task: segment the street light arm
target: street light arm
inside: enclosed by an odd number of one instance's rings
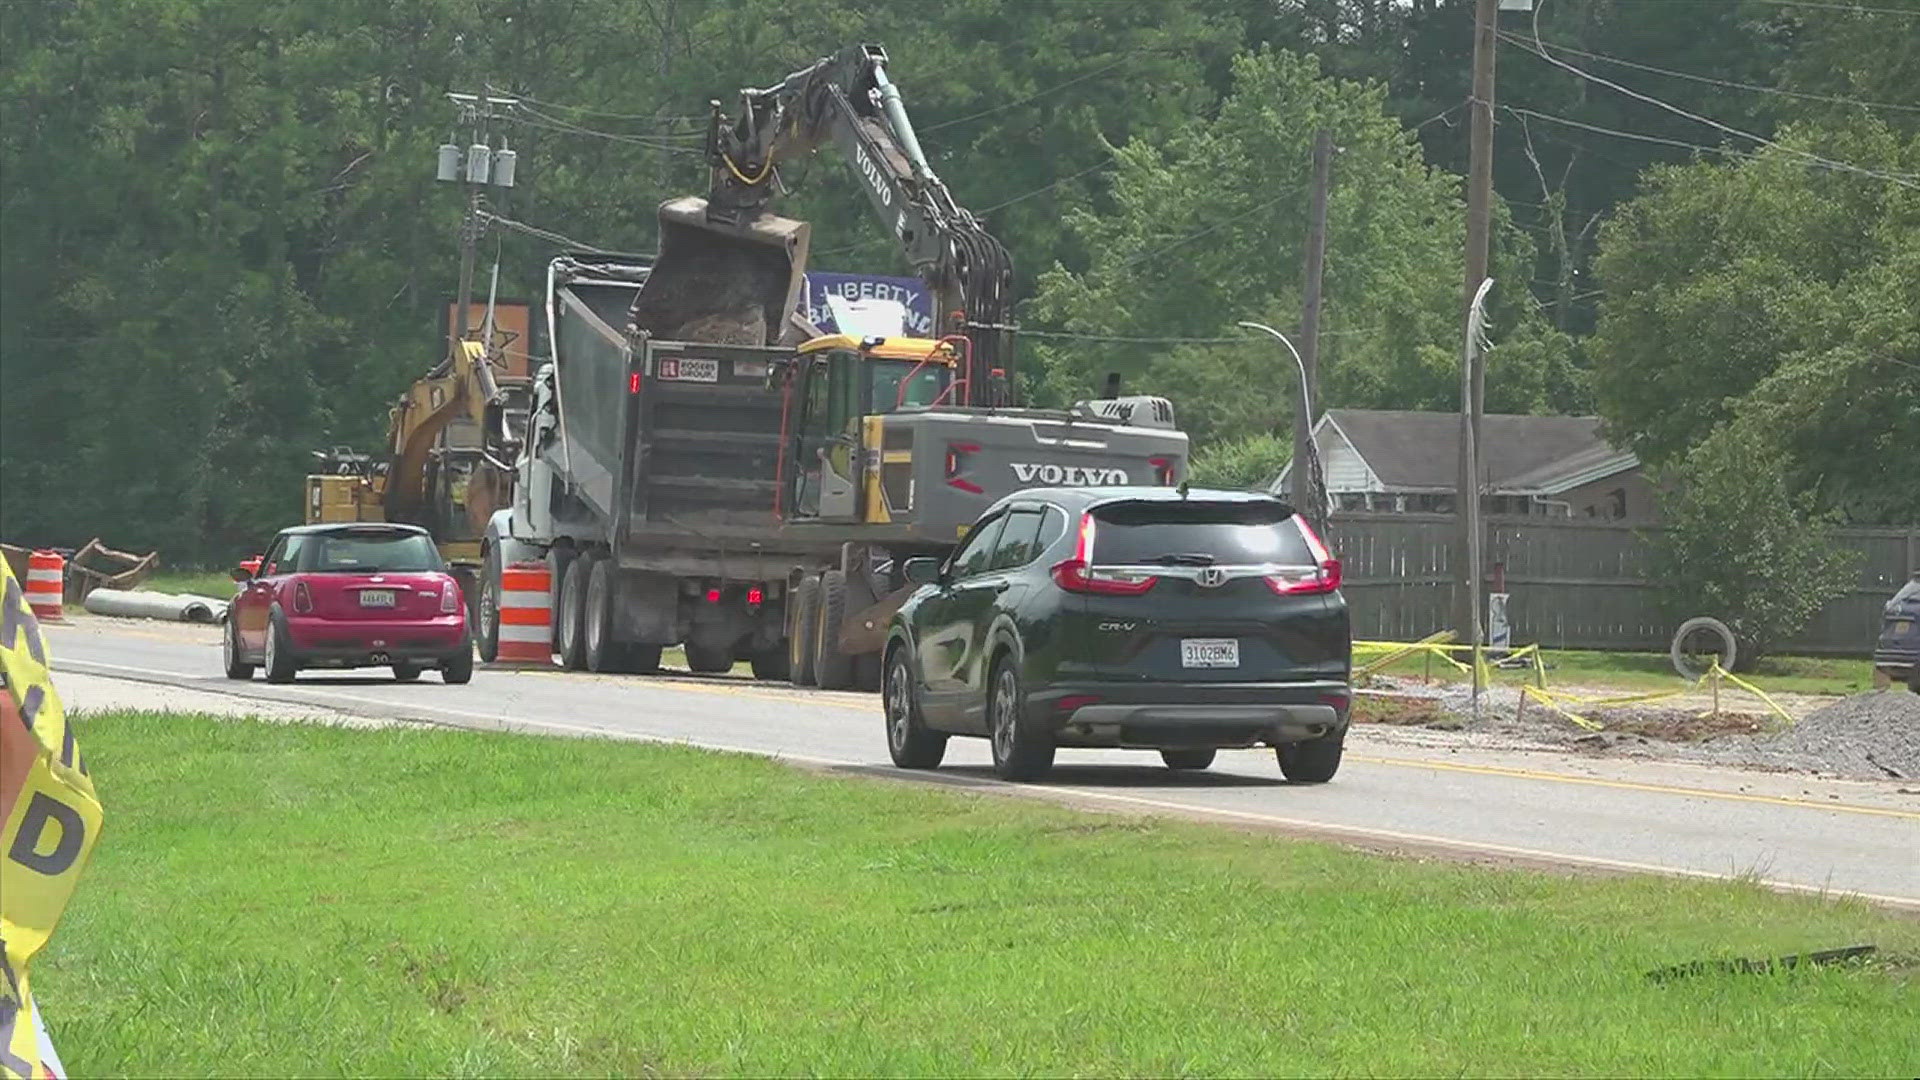
[[[1267,325],[1250,321],[1241,321],[1236,324],[1242,328],[1261,331],[1278,340],[1287,350],[1294,360],[1300,377],[1302,412],[1306,419],[1305,438],[1309,460],[1305,462],[1295,462],[1294,467],[1308,469],[1310,488],[1320,505],[1309,514],[1309,520],[1323,538],[1330,534],[1331,497],[1327,490],[1315,434],[1311,395],[1304,362],[1292,342],[1281,332]]]
[[[1267,325],[1250,321],[1241,321],[1236,324],[1242,328],[1262,331],[1280,341],[1295,361],[1300,377],[1302,399],[1309,422],[1310,433],[1313,413],[1307,376],[1303,360],[1292,342],[1281,332]]]

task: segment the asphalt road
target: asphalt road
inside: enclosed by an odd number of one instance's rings
[[[1252,825],[1376,848],[1494,862],[1710,877],[1746,876],[1785,890],[1857,894],[1880,903],[1920,910],[1920,787],[1893,782],[1873,783],[1490,747],[1468,735],[1366,726],[1354,729],[1341,772],[1330,785],[1284,783],[1270,751],[1226,751],[1206,773],[1172,773],[1150,753],[1063,750],[1054,774],[1044,785],[1006,785],[991,776],[984,740],[955,739],[943,768],[933,774],[900,772],[889,765],[877,696],[813,691],[728,678],[600,676],[582,673],[478,670],[470,686],[444,686],[430,673],[416,684],[397,684],[375,672],[303,674],[293,686],[230,682],[221,675],[217,630],[90,619],[48,630],[56,670],[303,705],[352,714],[477,729],[667,741],[767,755],[810,766],[958,785],[1128,813],[1164,813]]]

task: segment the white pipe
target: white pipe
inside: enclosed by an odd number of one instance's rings
[[[228,601],[208,597],[98,588],[89,593],[82,604],[89,613],[110,616],[201,623],[216,623],[225,621],[228,609]]]

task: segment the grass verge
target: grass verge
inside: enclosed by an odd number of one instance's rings
[[[108,809],[105,834],[61,930],[34,970],[34,988],[73,1073],[92,1074],[1154,1074],[1906,1074],[1920,1057],[1920,973],[1896,958],[1920,954],[1920,924],[1849,903],[1776,895],[1749,884],[1560,875],[1403,861],[1257,833],[1169,821],[1089,815],[1018,800],[803,772],[755,758],[636,744],[402,729],[362,731],[152,714],[108,714],[85,722],[81,735]],[[1647,970],[1704,958],[1757,957],[1864,942],[1879,944],[1895,964],[1648,982]],[[1273,800],[1311,799],[1313,789],[1275,788]]]
[[[178,569],[156,571],[141,583],[140,590],[173,594],[189,594],[223,599],[233,596],[236,588],[228,570],[201,570]]]
[[[1650,691],[1682,688],[1688,684],[1675,674],[1667,654],[1609,652],[1585,650],[1543,650],[1549,686],[1580,686]],[[1856,658],[1779,656],[1762,659],[1757,672],[1742,676],[1768,692],[1850,695],[1873,689],[1871,661]],[[1418,654],[1392,664],[1379,673],[1405,677],[1429,675],[1436,681],[1465,681],[1465,675],[1443,663],[1429,664]],[[1533,680],[1532,667],[1495,670],[1495,681],[1516,686]]]

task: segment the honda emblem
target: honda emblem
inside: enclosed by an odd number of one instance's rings
[[[1226,581],[1227,575],[1225,571],[1216,567],[1206,567],[1199,570],[1196,576],[1197,584],[1203,587],[1210,588],[1221,586]]]

